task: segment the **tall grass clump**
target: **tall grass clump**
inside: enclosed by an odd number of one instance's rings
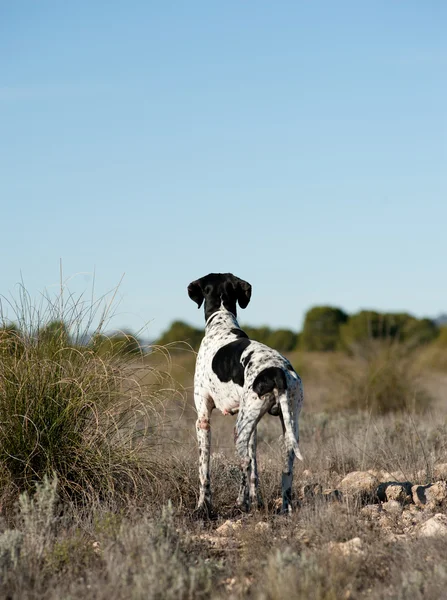
[[[2,314],[14,312],[14,325],[4,317],[0,323],[0,484],[3,501],[12,500],[20,493],[34,488],[36,483],[53,474],[57,477],[61,496],[79,501],[109,500],[118,503],[143,491],[155,490],[158,475],[162,468],[156,452],[164,398],[172,393],[161,370],[157,368],[149,384],[142,385],[142,376],[151,369],[135,353],[111,352],[100,355],[86,343],[88,333],[96,320],[96,335],[100,334],[108,318],[111,304],[103,300],[91,303],[70,296],[64,299],[64,289],[55,299],[45,295],[38,307],[33,306],[28,293],[22,288],[18,302],[2,300]]]
[[[402,411],[423,411],[428,408],[431,400],[428,393],[423,387],[420,373],[416,363],[416,353],[412,348],[394,341],[367,340],[369,341],[353,346],[351,350],[353,361],[348,365],[342,365],[339,370],[338,375],[342,379],[344,391],[343,405],[347,408],[365,410],[373,414],[384,414]]]

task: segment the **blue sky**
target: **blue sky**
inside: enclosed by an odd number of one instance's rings
[[[187,283],[210,272],[230,271],[253,283],[253,301],[240,316],[240,322],[300,328],[305,311],[314,304],[334,304],[352,312],[364,307],[434,316],[447,309],[447,235],[446,118],[447,108],[447,4],[442,0],[373,1],[250,1],[78,2],[0,0],[0,182],[1,248],[0,294],[16,296],[21,277],[32,295],[58,285],[60,259],[69,290],[76,294],[91,290],[94,272],[97,296],[113,288],[125,273],[112,326],[139,329],[148,322],[147,337],[154,337],[176,318],[201,326],[204,316],[186,296]]]

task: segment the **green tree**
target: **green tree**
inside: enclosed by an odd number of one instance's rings
[[[446,348],[447,350],[447,325],[444,325],[439,328],[439,334],[436,341],[436,345],[441,348]]]
[[[395,337],[396,331],[396,327],[391,325],[386,315],[378,313],[377,311],[363,310],[350,316],[346,323],[343,324],[340,329],[340,338],[341,346],[345,349],[349,349],[351,345],[370,339],[387,338],[391,338]]]
[[[281,352],[288,352],[293,350],[297,347],[298,341],[298,334],[288,329],[279,329],[272,331],[268,339],[268,345],[276,349]]]
[[[182,321],[174,321],[169,328],[164,332],[162,334],[158,340],[156,340],[155,344],[160,345],[172,344],[180,342],[185,342],[191,346],[194,350],[198,350],[204,333],[201,329],[197,329]]]
[[[141,342],[138,337],[129,331],[122,331],[111,336],[110,339],[115,352],[119,354],[142,354],[143,350]]]
[[[421,319],[410,317],[407,322],[403,325],[402,334],[404,341],[416,346],[422,345],[431,342],[439,336],[440,330],[432,320],[427,318]]]
[[[271,336],[273,332],[270,327],[264,326],[257,327],[247,326],[244,325],[242,328],[244,332],[248,335],[249,338],[268,345]]]
[[[348,320],[348,315],[342,310],[336,307],[324,306],[318,306],[311,309],[306,313],[303,330],[300,339],[300,344],[303,349],[313,351],[332,351],[336,349],[339,343],[340,327]]]
[[[438,330],[435,324],[429,319],[418,319],[406,313],[381,313],[374,311],[364,310],[349,317],[349,320],[340,328],[340,344],[342,348],[347,349],[354,344],[373,339],[385,339],[408,343],[411,345],[419,345],[433,340],[438,334]]]
[[[127,331],[123,331],[112,335],[96,334],[93,336],[89,346],[92,349],[100,356],[113,356],[120,355],[143,354],[143,349],[141,343],[137,336]]]

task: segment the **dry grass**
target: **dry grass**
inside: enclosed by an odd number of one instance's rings
[[[21,318],[19,330],[9,330],[0,340],[0,476],[3,493],[0,524],[0,596],[11,600],[77,598],[108,599],[211,598],[309,599],[326,600],[377,598],[408,598],[434,600],[444,596],[447,572],[439,558],[447,553],[446,537],[421,539],[406,531],[402,518],[388,514],[375,521],[364,515],[361,502],[347,498],[326,500],[320,491],[339,487],[342,477],[354,470],[372,470],[386,480],[406,480],[422,484],[432,481],[435,464],[447,462],[447,422],[442,385],[436,404],[423,401],[425,410],[417,412],[414,400],[429,387],[414,365],[414,355],[398,353],[395,347],[359,351],[353,356],[295,353],[290,357],[303,376],[306,401],[299,426],[304,462],[296,464],[294,488],[295,510],[291,516],[277,515],[276,506],[280,495],[281,447],[279,420],[266,415],[259,427],[260,481],[265,508],[252,515],[235,514],[234,505],[240,478],[232,440],[233,417],[213,416],[212,490],[219,519],[216,523],[199,523],[192,518],[198,491],[197,454],[191,393],[194,353],[160,352],[139,357],[98,356],[94,351],[67,344],[63,337],[39,337],[34,312],[31,321]],[[349,556],[333,549],[335,544],[359,537],[362,551]],[[178,393],[180,386],[166,375],[166,371],[185,388],[185,396]],[[231,522],[225,533],[218,529],[228,518]],[[77,320],[68,318],[70,331]]]
[[[202,524],[190,518],[196,499],[197,480],[195,456],[184,451],[170,458],[170,467],[177,477],[177,485],[167,480],[164,502],[148,497],[145,507],[130,505],[121,511],[106,503],[78,508],[66,503],[59,495],[57,481],[45,478],[34,495],[21,495],[14,523],[0,532],[0,596],[13,599],[89,597],[93,599],[152,598],[260,598],[268,600],[316,598],[321,600],[345,598],[413,598],[433,600],[441,597],[447,581],[447,571],[438,560],[447,550],[447,538],[416,538],[405,536],[402,521],[392,516],[385,523],[365,518],[361,505],[347,498],[341,501],[324,501],[322,496],[302,495],[303,485],[318,484],[323,488],[338,485],[343,475],[353,469],[384,468],[395,472],[402,469],[409,478],[422,477],[417,472],[447,459],[446,424],[438,415],[420,416],[412,423],[402,417],[357,415],[347,413],[336,420],[329,416],[315,415],[303,421],[303,447],[306,452],[306,463],[297,469],[295,485],[296,511],[289,517],[277,515],[274,506],[278,493],[280,464],[279,444],[262,442],[260,446],[262,492],[266,503],[265,509],[255,514],[234,516],[232,509],[237,490],[237,466],[232,457],[218,451],[212,455],[213,486],[217,508],[221,516],[217,523]],[[356,537],[361,539],[362,549],[359,554],[345,555],[332,549],[331,544],[343,542]],[[224,534],[218,529],[230,517],[234,527]]]
[[[422,373],[417,363],[418,356],[412,348],[395,342],[379,342],[372,340],[355,348],[353,352],[353,359],[354,367],[339,367],[335,376],[337,381],[340,381],[344,392],[342,399],[344,408],[349,408],[368,411],[374,414],[383,414],[401,411],[424,411],[428,409],[431,399],[423,385],[423,378]]]

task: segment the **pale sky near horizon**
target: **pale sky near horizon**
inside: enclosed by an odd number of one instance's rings
[[[0,0],[0,183],[1,247],[0,295],[16,297],[21,278],[33,296],[45,288],[58,293],[60,259],[68,289],[76,295],[91,289],[94,274],[97,296],[116,286],[124,272],[112,327],[138,330],[147,323],[146,337],[154,338],[176,318],[201,327],[204,316],[185,294],[188,282],[210,272],[230,271],[253,284],[253,301],[239,316],[242,323],[300,329],[305,311],[315,305],[332,304],[353,313],[362,308],[410,312],[418,316],[434,316],[447,311],[447,236],[446,118],[447,112],[447,3],[443,0],[312,1],[194,1],[60,2],[53,0],[11,2]]]

